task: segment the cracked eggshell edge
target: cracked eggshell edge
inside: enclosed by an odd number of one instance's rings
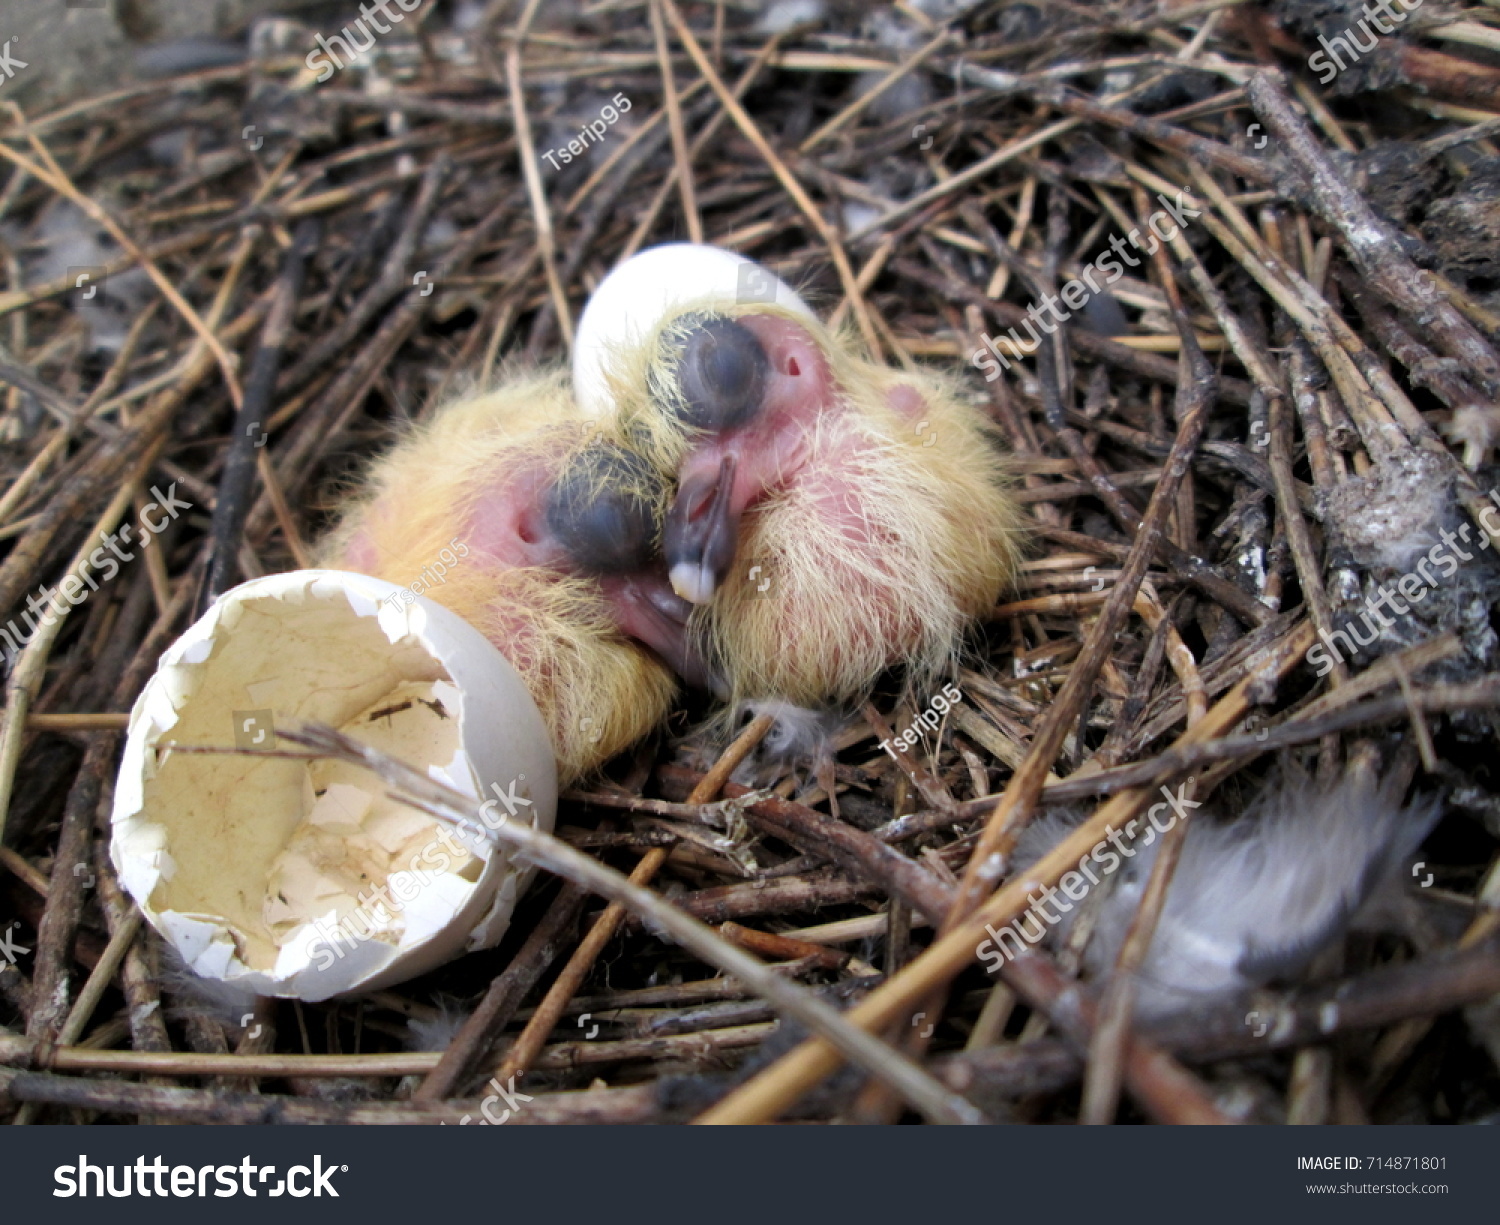
[[[604,417],[611,411],[605,368],[611,356],[648,338],[665,315],[699,301],[721,300],[727,305],[746,300],[770,301],[814,319],[812,311],[794,289],[756,262],[726,249],[702,244],[672,243],[645,249],[615,267],[591,294],[577,328],[572,359],[573,384],[578,405],[587,417]],[[758,281],[754,298],[745,298],[742,268],[759,268],[768,280]]]
[[[516,903],[537,869],[516,869],[503,852],[469,846],[487,862],[472,886],[452,873],[437,874],[419,896],[441,881],[443,896],[418,909],[417,935],[394,945],[371,939],[360,943],[327,966],[311,964],[320,936],[311,921],[292,933],[269,973],[240,962],[227,920],[215,915],[155,909],[149,901],[158,883],[180,870],[170,853],[167,828],[145,812],[145,784],[156,774],[156,745],[177,726],[221,645],[243,622],[248,607],[278,600],[288,607],[277,615],[294,616],[297,604],[344,600],[351,617],[374,618],[390,647],[414,643],[442,667],[459,693],[458,751],[449,763],[426,762],[428,775],[476,799],[508,794],[512,782],[524,774],[532,824],[549,832],[554,824],[557,795],[556,762],[542,717],[514,666],[476,629],[448,609],[426,598],[391,599],[407,589],[369,576],[333,570],[308,570],[265,576],[228,591],[165,651],[132,710],[113,800],[110,855],[120,879],[147,918],[196,972],[262,994],[315,1001],[341,994],[377,990],[436,968],[467,950],[492,946],[503,936]],[[286,653],[295,647],[295,635],[267,643],[267,650]],[[232,727],[231,703],[224,702],[223,727]],[[447,906],[449,918],[432,913],[434,904]]]

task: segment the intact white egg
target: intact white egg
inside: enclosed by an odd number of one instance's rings
[[[577,329],[573,350],[572,367],[575,396],[580,408],[589,416],[606,416],[612,409],[605,372],[614,356],[649,338],[664,316],[693,305],[772,303],[813,319],[813,312],[793,289],[772,272],[748,258],[722,248],[702,244],[676,243],[647,248],[621,263],[608,274],[589,299]]]

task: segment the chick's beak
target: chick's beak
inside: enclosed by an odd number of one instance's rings
[[[663,538],[663,553],[673,590],[683,599],[697,605],[709,602],[730,571],[738,542],[739,522],[731,501],[735,469],[735,458],[725,455],[716,474],[685,478],[666,517]]]

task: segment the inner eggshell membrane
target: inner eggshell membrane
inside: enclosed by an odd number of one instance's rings
[[[225,600],[174,645],[136,707],[117,797],[112,853],[123,883],[195,971],[264,992],[317,1000],[357,986],[368,989],[424,971],[470,945],[499,939],[519,890],[518,874],[486,838],[462,832],[387,797],[380,778],[362,767],[326,759],[175,752],[173,745],[296,749],[269,730],[313,721],[333,726],[475,797],[481,785],[463,743],[464,696],[422,632],[432,608],[380,599],[388,584],[330,572],[309,572],[306,583],[282,583],[264,595]],[[493,687],[477,704],[487,708],[512,680],[546,744],[539,717],[513,670],[496,651],[478,670]],[[465,631],[492,653],[473,627],[446,625],[445,656],[465,655]],[[551,802],[545,770],[533,770],[543,803],[518,815],[523,822]],[[419,953],[400,973],[391,963],[410,949]],[[527,720],[517,718],[524,769]],[[496,663],[510,675],[494,677]]]
[[[294,942],[301,928],[332,911],[348,932],[397,945],[414,920],[431,934],[430,920],[450,918],[466,889],[478,880],[482,862],[433,819],[384,795],[369,771],[342,761],[317,760],[306,768],[305,815],[271,865],[261,917],[278,947]],[[458,691],[448,681],[403,683],[348,720],[343,729],[375,747],[406,760],[450,761],[457,746],[454,718],[442,712],[458,710]],[[424,886],[421,881],[443,862],[446,848],[449,869]],[[438,898],[424,899],[424,888],[436,889]],[[388,886],[377,897],[371,886]],[[445,903],[433,910],[430,899]]]

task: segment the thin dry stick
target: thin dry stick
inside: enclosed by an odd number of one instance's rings
[[[931,204],[948,199],[960,189],[985,177],[1000,166],[1077,128],[1082,121],[1070,118],[1061,120],[1005,145],[989,156],[899,205],[854,231],[850,236],[850,241],[855,242],[910,216]]]
[[[261,448],[257,453],[256,470],[261,480],[263,490],[270,503],[284,542],[298,568],[306,569],[312,566],[311,550],[303,540],[285,491],[265,448]]]
[[[1083,649],[1034,736],[1027,757],[988,820],[966,868],[947,927],[969,916],[999,876],[993,869],[1033,809],[1065,737],[1078,716],[1080,704],[1090,690],[1129,611],[1166,523],[1206,421],[1213,383],[1212,374],[1203,356],[1191,342],[1191,328],[1184,318],[1180,329],[1184,338],[1178,389],[1178,433],[1119,579],[1094,624]]]
[[[635,228],[619,254],[621,260],[629,258],[642,246],[653,229],[679,174],[679,167],[675,163],[664,178],[651,201],[642,212]],[[756,80],[779,48],[781,36],[773,34],[757,52],[734,86],[732,95],[739,100]],[[689,149],[686,163],[690,166],[715,137],[728,115],[721,107],[701,129]],[[694,83],[689,92],[708,87],[702,80]]]
[[[0,1069],[0,1093],[9,1098],[122,1115],[153,1115],[162,1121],[214,1124],[454,1125],[477,1118],[482,1112],[481,1100],[429,1103],[389,1101],[359,1103],[170,1086],[164,1087]],[[624,1088],[536,1095],[526,1104],[525,1121],[534,1124],[647,1124],[673,1121],[653,1084]]]
[[[619,873],[533,827],[505,822],[487,832],[477,802],[431,780],[426,775],[329,728],[308,727],[297,733],[277,733],[316,752],[367,767],[385,780],[394,798],[444,820],[489,836],[532,862],[614,902],[619,902],[694,955],[735,977],[782,1012],[806,1024],[857,1066],[883,1079],[932,1122],[978,1123],[984,1118],[969,1102],[944,1087],[918,1065],[852,1025],[845,1016],[649,891],[632,884]]]
[[[536,229],[537,239],[556,316],[567,346],[571,349],[574,333],[572,318],[557,269],[555,241],[549,209],[541,182],[533,135],[526,109],[522,84],[521,49],[518,41],[507,50],[505,60],[507,84],[509,91],[523,175]]]
[[[73,1045],[80,1038],[101,998],[110,985],[130,946],[141,929],[143,917],[138,909],[132,905],[126,918],[114,931],[103,954],[91,973],[58,1035],[57,1042],[60,1046]]]
[[[322,225],[315,219],[306,219],[298,224],[296,235],[280,271],[260,341],[250,365],[246,395],[235,418],[228,452],[220,478],[210,531],[209,559],[200,606],[205,608],[233,584],[234,562],[241,539],[252,477],[253,455],[261,461],[262,473],[275,477],[262,449],[282,353],[289,339],[308,259],[314,254]],[[306,553],[296,535],[289,511],[281,526],[289,543],[295,541],[294,551],[300,567],[307,568]],[[286,505],[279,489],[272,495],[273,505]]]
[[[87,512],[96,497],[94,490],[112,484],[123,469],[135,463],[147,448],[160,445],[162,435],[188,395],[215,369],[211,356],[203,343],[196,341],[186,357],[158,380],[168,386],[122,429],[106,439],[78,465],[78,476],[67,483],[67,488],[55,495],[33,528],[13,548],[0,567],[0,608],[12,605],[31,585],[33,573],[54,537],[65,526],[70,529],[79,516]],[[257,312],[252,307],[224,329],[226,335],[241,334],[255,322]]]
[[[1269,251],[1254,232],[1236,233],[1240,225],[1225,225],[1206,210],[1198,221],[1259,284],[1291,318],[1317,352],[1334,381],[1344,405],[1358,424],[1361,438],[1373,456],[1382,458],[1407,447],[1405,436],[1348,355],[1335,340],[1323,317],[1330,311],[1324,298],[1308,301],[1291,282],[1296,275]],[[1225,210],[1232,221],[1244,219],[1216,184],[1195,165],[1189,168],[1206,197]]]
[[[1174,1029],[1166,1038],[1173,1048],[1200,1060],[1252,1056],[1327,1039],[1330,1034],[1382,1027],[1413,1017],[1425,1017],[1486,998],[1500,989],[1500,959],[1493,941],[1373,971],[1358,978],[1334,982],[1267,1005],[1272,1021],[1264,1037],[1252,1038],[1238,1006],[1191,1020],[1191,1030]],[[458,1123],[461,1113],[477,1111],[478,1102],[346,1104],[173,1087],[163,1088],[0,1068],[0,1091],[14,1100],[53,1103],[109,1112],[207,1116],[216,1122],[285,1123]],[[390,1076],[423,1072],[438,1058],[434,1053],[395,1053],[387,1055],[235,1055],[48,1047],[0,1034],[0,1061],[77,1072],[97,1071],[113,1074],[304,1076]],[[956,1090],[986,1090],[1009,1096],[1065,1086],[1076,1073],[1076,1061],[1057,1044],[1035,1043],[1025,1048],[943,1059],[940,1072]],[[527,1106],[528,1122],[652,1122],[659,1112],[643,1110],[645,1102],[656,1102],[656,1085],[536,1096]],[[1040,1085],[1021,1076],[986,1075],[986,1067],[1023,1054],[1023,1058],[1058,1067],[1060,1078]]]
[[[1165,652],[1169,665],[1180,681],[1187,708],[1189,725],[1196,722],[1207,711],[1207,694],[1195,659],[1158,598],[1150,581],[1144,578],[1133,608],[1153,631],[1164,625]]]
[[[624,905],[613,901],[598,918],[552,985],[523,1030],[505,1054],[495,1077],[505,1083],[513,1076],[522,1076],[530,1069],[566,1009],[569,1000],[574,996],[597,959],[617,930],[626,913]],[[638,862],[628,879],[632,886],[640,888],[649,882],[667,859],[669,848],[650,849]]]
[[[668,119],[682,207],[690,242],[702,244],[704,239],[701,217],[698,208],[690,158],[684,128],[680,101],[672,71],[671,58],[662,17],[660,0],[649,0],[648,6],[651,29],[658,61]]]
[[[1428,275],[1411,262],[1387,224],[1382,221],[1359,194],[1341,180],[1313,136],[1297,116],[1274,75],[1259,71],[1248,81],[1249,100],[1308,185],[1312,206],[1336,231],[1346,251],[1372,289],[1408,313],[1435,338],[1439,346],[1469,369],[1492,395],[1500,393],[1500,359],[1484,337],[1447,300]]]
[[[828,250],[839,276],[845,293],[850,299],[866,346],[871,355],[878,355],[881,351],[875,329],[842,243],[797,180],[767,142],[754,121],[725,86],[672,0],[658,0],[683,45],[733,121],[754,147],[811,224]]]
[[[531,988],[558,954],[564,935],[570,931],[584,900],[584,892],[566,882],[539,924],[533,930],[506,970],[495,978],[479,1006],[470,1015],[439,1061],[412,1095],[413,1101],[437,1101],[456,1091],[472,1067],[483,1057]]]
[[[940,33],[895,67],[872,88],[862,93],[804,140],[797,151],[805,156],[863,112],[876,100],[923,64],[952,39],[952,33],[945,28]]]
[[[626,906],[613,901],[595,923],[557,978],[521,1034],[506,1054],[497,1076],[504,1082],[512,1075],[522,1075],[528,1070],[595,962],[617,930],[626,913]],[[689,797],[689,803],[702,804],[711,801],[736,767],[770,729],[774,719],[764,715],[756,718],[729,747]],[[633,886],[642,887],[652,879],[670,854],[670,848],[658,847],[646,852],[628,879]]]
[[[975,960],[978,945],[988,937],[986,925],[1004,926],[1030,906],[1029,892],[1055,883],[1112,830],[1119,828],[1145,808],[1154,792],[1138,786],[1116,796],[1032,867],[1023,880],[1012,881],[996,893],[972,916],[937,940],[929,949],[847,1014],[848,1020],[873,1033],[897,1019]],[[759,1123],[777,1116],[839,1065],[839,1055],[825,1042],[812,1038],[746,1083],[700,1117],[703,1123]],[[1310,624],[1303,623],[1247,668],[1247,674],[1198,724],[1180,737],[1173,748],[1184,749],[1218,738],[1242,719],[1249,708],[1249,692],[1292,670],[1316,639]],[[1127,1073],[1133,1091],[1150,1099],[1155,1086],[1133,1067]]]
[[[1124,1066],[1134,1003],[1135,976],[1151,945],[1173,875],[1179,863],[1192,814],[1190,810],[1181,812],[1161,840],[1161,845],[1141,901],[1127,931],[1111,980],[1107,985],[1098,1009],[1096,1026],[1089,1048],[1089,1059],[1080,1111],[1080,1122],[1098,1125],[1114,1121],[1124,1076]],[[1186,786],[1190,802],[1195,786],[1191,780]],[[1199,721],[1189,714],[1189,727]]]
[[[1449,453],[1386,369],[1316,287],[1263,238],[1235,204],[1201,168],[1192,167],[1193,176],[1239,236],[1262,263],[1306,309],[1302,314],[1288,310],[1294,318],[1307,317],[1306,329],[1309,341],[1319,347],[1320,355],[1342,388],[1355,388],[1352,411],[1365,416],[1380,433],[1380,445],[1402,450],[1407,438],[1448,460]],[[1144,172],[1143,181],[1166,184]]]
[[[107,946],[73,1005],[57,1036],[57,1047],[68,1047],[77,1043],[104,993],[109,987],[120,965],[139,932],[143,921],[140,911],[132,906],[126,920],[115,929]],[[17,1113],[13,1125],[27,1125],[33,1121],[38,1104],[26,1101]]]
[[[1291,416],[1284,398],[1278,395],[1269,404],[1269,457],[1276,494],[1277,504],[1309,614],[1322,637],[1329,642],[1333,626],[1331,611],[1307,524],[1294,493]],[[1336,686],[1347,680],[1348,669],[1337,659],[1331,683]]]
[[[29,709],[36,700],[53,644],[61,633],[73,605],[54,591],[48,600],[32,638],[18,658],[7,681],[3,720],[0,724],[0,839],[4,835]],[[88,561],[97,541],[114,530],[131,502],[133,484],[148,469],[158,450],[159,443],[130,478],[124,482],[68,566],[67,574],[85,575],[95,568]]]
[[[1476,894],[1476,912],[1468,927],[1453,947],[1452,955],[1472,950],[1500,930],[1500,860],[1496,860],[1485,875]],[[1440,1006],[1435,1006],[1429,1011],[1424,1011],[1424,1015],[1406,1020],[1389,1031],[1377,1045],[1373,1060],[1377,1072],[1397,1066],[1430,1030]]]
[[[32,145],[49,165],[50,171],[32,162],[0,141],[0,155],[43,182],[54,191],[70,200],[97,223],[105,228],[135,263],[145,271],[157,287],[213,354],[221,372],[232,403],[238,410],[242,397],[235,371],[235,362],[214,333],[197,312],[182,296],[157,266],[108,212],[76,187],[34,135]]]

